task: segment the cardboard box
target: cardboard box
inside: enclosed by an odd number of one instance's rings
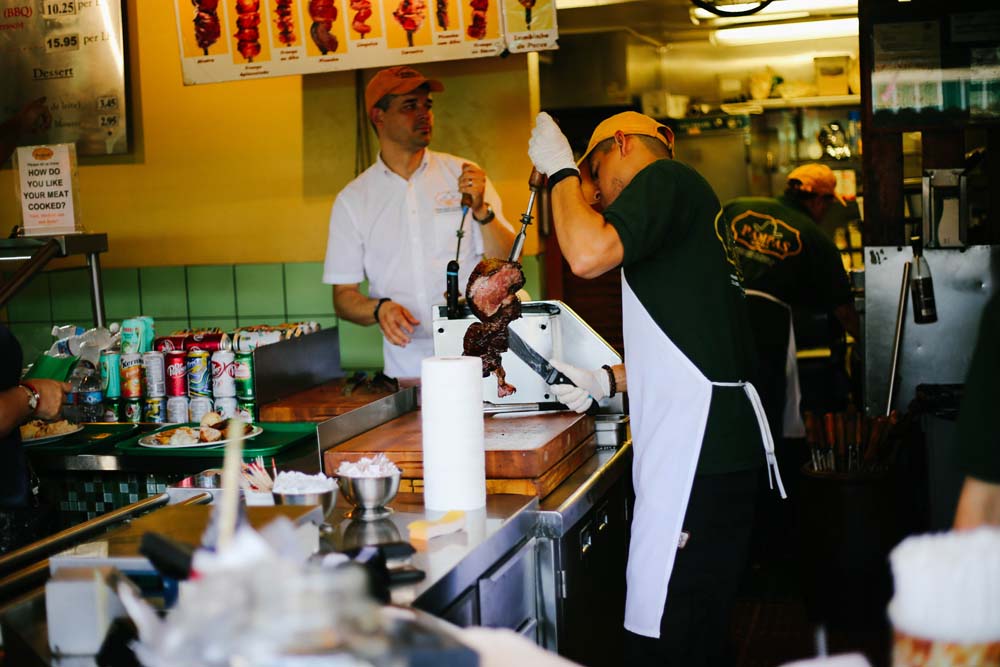
[[[832,57],[818,57],[814,58],[817,91],[819,96],[845,95],[849,94],[849,69],[851,56],[834,56]]]

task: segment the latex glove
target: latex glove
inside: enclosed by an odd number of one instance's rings
[[[579,413],[586,412],[592,401],[598,401],[609,396],[610,392],[610,383],[606,370],[602,368],[591,370],[580,369],[559,360],[553,359],[550,364],[569,378],[577,386],[562,384],[550,385],[552,392],[558,400],[571,409]]]
[[[532,131],[528,150],[529,156],[537,170],[542,174],[551,175],[565,168],[577,169],[570,144],[551,116],[545,112],[540,112],[536,118],[536,124]]]

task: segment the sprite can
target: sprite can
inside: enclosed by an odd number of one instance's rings
[[[236,388],[236,397],[245,400],[254,400],[253,355],[249,353],[237,353],[235,357],[233,365],[233,372]]]
[[[122,354],[141,354],[145,325],[139,318],[130,318],[122,321],[120,332],[120,346]]]
[[[130,423],[139,423],[142,419],[142,410],[143,402],[141,398],[128,398],[123,402],[122,413],[122,421]]]
[[[106,397],[103,405],[104,409],[103,420],[105,422],[117,422],[121,421],[121,400],[116,397],[110,399]]]

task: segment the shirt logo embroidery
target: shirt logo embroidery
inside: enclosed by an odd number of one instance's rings
[[[451,212],[460,210],[461,204],[461,193],[457,191],[444,191],[436,194],[435,199],[435,213],[439,214]]]
[[[737,244],[756,252],[775,257],[781,260],[800,254],[802,250],[802,245],[800,232],[783,221],[768,215],[757,213],[753,211],[747,211],[733,218],[731,225],[733,236]]]
[[[716,235],[722,246],[725,258],[731,269],[731,280],[734,286],[738,287],[742,291],[743,276],[739,262],[734,250],[733,236],[728,226],[722,209],[721,208],[715,219],[715,229]]]

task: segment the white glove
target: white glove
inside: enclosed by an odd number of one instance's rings
[[[550,115],[541,111],[537,116],[535,126],[532,131],[528,150],[529,156],[538,172],[548,175],[552,175],[561,170],[567,168],[577,169],[569,142]]]
[[[574,411],[580,413],[586,412],[592,401],[598,401],[609,396],[610,392],[610,383],[606,370],[602,368],[591,370],[580,369],[553,358],[551,365],[569,378],[576,386],[564,384],[550,385],[552,392],[558,400]]]

